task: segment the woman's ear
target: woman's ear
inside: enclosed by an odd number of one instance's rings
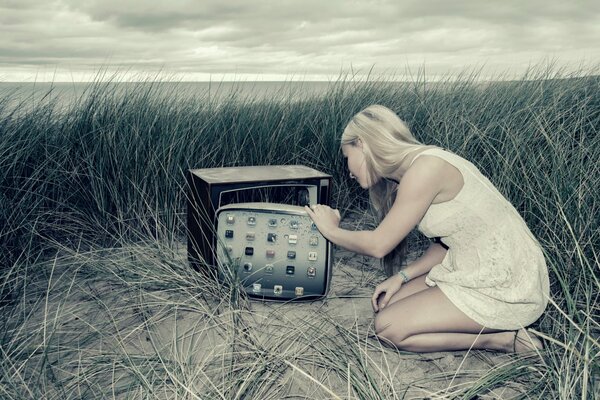
[[[362,149],[363,147],[363,143],[361,139],[359,138],[356,139],[356,143],[355,145],[360,148]]]

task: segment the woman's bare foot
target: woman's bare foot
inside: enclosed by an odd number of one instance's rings
[[[515,332],[513,347],[513,353],[524,353],[536,351],[543,350],[544,346],[540,339],[532,332],[528,330],[524,329],[520,329]]]

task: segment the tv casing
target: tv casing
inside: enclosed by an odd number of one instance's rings
[[[286,188],[297,189],[299,194],[307,192],[306,202],[312,204],[324,204],[329,205],[331,200],[332,176],[303,165],[279,165],[275,166],[251,166],[193,169],[188,170],[186,178],[187,184],[187,213],[188,259],[193,268],[218,278],[217,267],[218,260],[217,253],[217,217],[216,213],[219,208],[234,203],[230,202],[225,205],[224,200],[231,201],[231,195],[240,192],[250,192],[266,188]],[[279,203],[279,199],[271,199],[267,202],[274,203]],[[304,205],[296,203],[291,205]]]

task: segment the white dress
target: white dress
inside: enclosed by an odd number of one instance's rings
[[[416,156],[430,155],[442,158],[460,171],[465,185],[451,201],[431,205],[418,226],[419,231],[430,238],[439,237],[449,248],[443,261],[433,267],[426,278],[428,286],[438,286],[454,305],[479,324],[489,328],[512,330],[528,326],[540,317],[546,306],[549,298],[549,283],[547,266],[540,246],[515,208],[472,163],[457,155],[439,148],[425,150]]]

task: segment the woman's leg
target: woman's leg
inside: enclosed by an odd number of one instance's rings
[[[375,321],[375,329],[378,337],[393,344],[400,349],[417,352],[426,352],[474,349],[487,349],[501,351],[513,351],[515,331],[501,331],[485,328],[469,318],[448,299],[438,287],[428,287],[391,303],[377,314]]]
[[[407,283],[403,284],[398,292],[392,296],[389,302],[388,301],[388,306],[396,302],[414,294],[429,288],[429,286],[425,282],[426,274],[423,275],[418,277],[411,280]]]

